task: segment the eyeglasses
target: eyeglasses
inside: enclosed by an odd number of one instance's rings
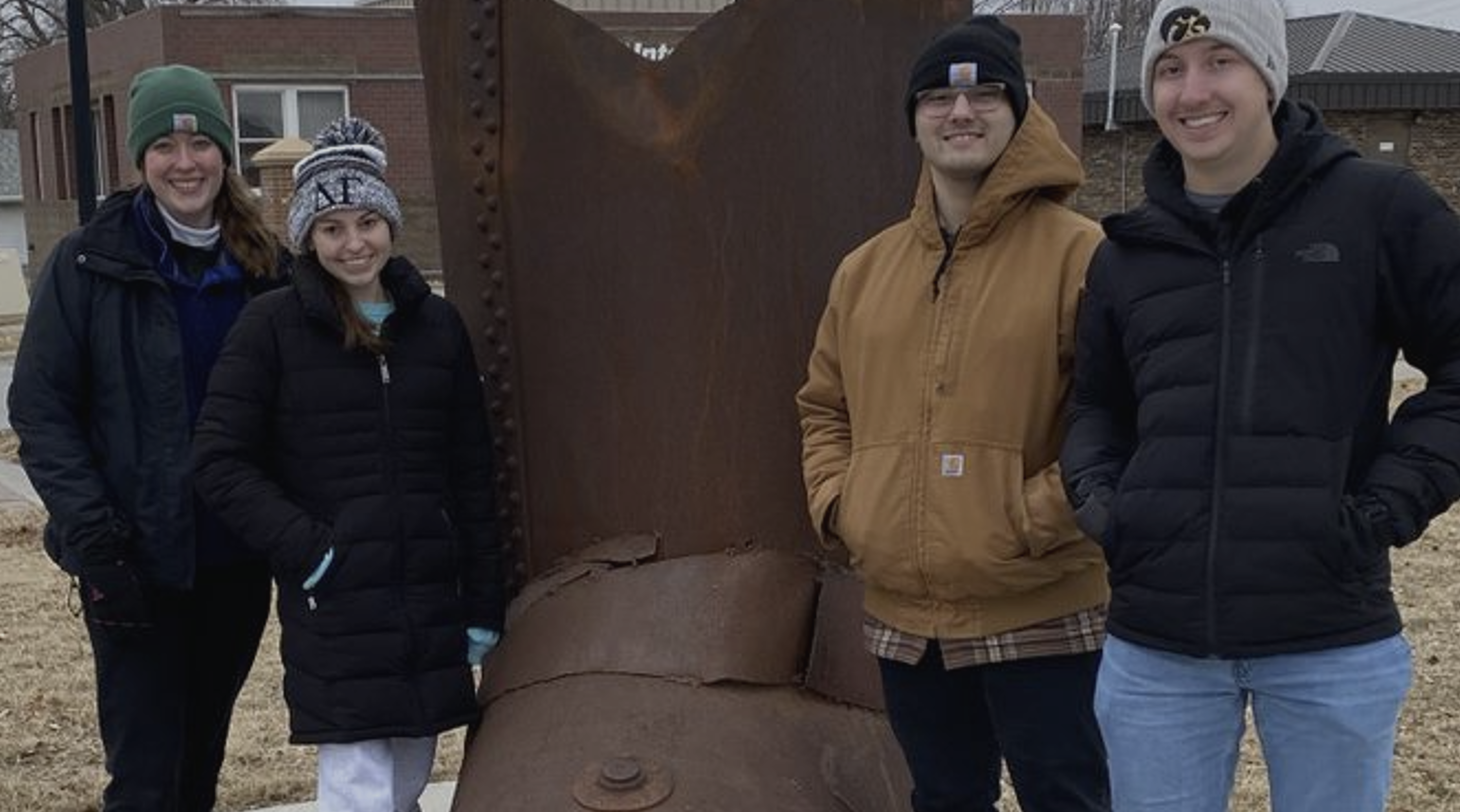
[[[974,112],[983,113],[993,112],[1007,103],[1006,84],[993,82],[967,87],[955,87],[937,88],[921,91],[915,97],[918,111],[930,118],[944,118],[951,113],[959,97],[964,97],[969,108]]]

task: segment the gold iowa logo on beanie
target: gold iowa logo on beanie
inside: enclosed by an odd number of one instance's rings
[[[1194,7],[1180,7],[1168,13],[1161,23],[1159,28],[1163,41],[1170,46],[1209,33],[1212,27],[1211,20],[1205,13]]]

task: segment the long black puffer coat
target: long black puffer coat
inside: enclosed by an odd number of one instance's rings
[[[232,562],[248,553],[209,516],[195,510],[188,455],[194,397],[200,398],[207,370],[246,298],[281,286],[289,271],[289,257],[281,252],[277,277],[261,278],[244,274],[225,250],[220,265],[185,283],[170,281],[183,272],[165,270],[170,251],[152,193],[138,187],[110,195],[90,222],[62,239],[48,259],[35,288],[8,396],[10,420],[21,440],[20,453],[27,474],[48,509],[45,549],[66,572],[76,574],[87,558],[127,558],[145,582],[173,589],[191,589],[197,567]],[[178,306],[179,290],[193,313],[189,320]]]
[[[1071,423],[1061,460],[1072,502],[1107,551],[1112,589],[1108,630],[1123,640],[1193,656],[1250,657],[1368,643],[1399,632],[1401,620],[1390,587],[1389,547],[1410,542],[1460,494],[1460,222],[1448,204],[1407,169],[1362,159],[1324,127],[1315,108],[1288,101],[1274,118],[1281,144],[1264,170],[1209,223],[1184,196],[1180,157],[1163,141],[1146,164],[1147,202],[1135,211],[1106,219],[1107,240],[1092,262],[1079,319]],[[1390,419],[1388,410],[1393,364],[1399,351],[1429,379]]]
[[[344,350],[342,328],[317,259],[302,257],[292,287],[256,299],[242,313],[214,370],[195,438],[194,461],[200,494],[245,541],[270,557],[277,583],[287,704],[295,743],[336,743],[391,737],[424,737],[474,721],[478,713],[466,651],[466,626],[501,630],[504,606],[501,552],[494,526],[491,451],[480,381],[467,333],[456,309],[434,294],[407,260],[393,258],[381,276],[397,307],[383,325],[390,347],[379,357],[364,349]],[[335,556],[322,581],[306,594],[302,583],[331,546]]]

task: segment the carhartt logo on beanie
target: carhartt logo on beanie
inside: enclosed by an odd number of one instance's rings
[[[1284,11],[1277,0],[1162,0],[1154,11],[1144,46],[1142,65],[1142,100],[1149,111],[1153,106],[1153,72],[1156,61],[1169,49],[1182,43],[1206,37],[1220,41],[1236,49],[1262,75],[1272,95],[1274,109],[1286,92],[1288,81],[1288,59]]]
[[[1004,84],[1017,121],[1021,123],[1028,106],[1028,95],[1019,34],[994,16],[980,14],[946,30],[936,37],[916,60],[911,71],[905,102],[905,108],[910,132],[915,133],[916,95],[925,90],[954,86],[999,82]]]
[[[362,209],[374,211],[386,219],[394,236],[402,229],[402,217],[397,197],[383,178],[387,164],[384,137],[365,119],[347,116],[328,124],[314,139],[314,151],[294,166],[294,191],[288,214],[289,237],[295,248],[303,249],[315,219],[331,210]]]
[[[187,65],[168,65],[143,71],[134,77],[129,91],[127,148],[136,166],[140,166],[147,147],[153,142],[174,132],[199,133],[217,143],[228,162],[233,161],[234,135],[218,87],[208,74]]]

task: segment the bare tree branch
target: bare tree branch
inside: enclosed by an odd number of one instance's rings
[[[16,58],[26,53],[65,38],[66,34],[66,0],[0,0],[0,127],[14,127],[15,103],[11,66]],[[154,6],[169,5],[279,5],[283,0],[84,0],[84,18],[88,29],[123,18]]]
[[[1087,57],[1104,53],[1109,44],[1108,31],[1112,23],[1119,23],[1125,32],[1144,32],[1157,0],[972,0],[971,12],[981,14],[1073,14],[1085,17],[1085,50]]]

